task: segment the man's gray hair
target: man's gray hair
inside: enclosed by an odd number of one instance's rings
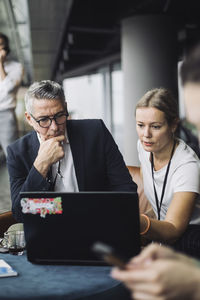
[[[39,99],[55,100],[59,100],[62,104],[65,109],[67,108],[66,103],[64,92],[64,91],[61,85],[53,81],[48,80],[44,80],[39,82],[35,82],[30,86],[25,95],[25,103],[26,111],[30,113],[33,112],[33,103],[34,99],[41,100]]]

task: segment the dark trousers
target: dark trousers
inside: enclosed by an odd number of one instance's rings
[[[183,253],[194,257],[200,259],[200,225],[189,225],[187,229],[184,233],[172,246],[174,249]]]

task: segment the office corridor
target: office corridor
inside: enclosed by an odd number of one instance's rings
[[[9,179],[8,174],[7,167],[5,162],[0,162],[0,213],[2,213],[6,211],[11,210],[11,201],[10,196]]]

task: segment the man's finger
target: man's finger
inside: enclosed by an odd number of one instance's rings
[[[60,135],[60,136],[55,137],[55,140],[61,142],[59,141],[64,141],[66,139],[64,135]]]
[[[46,139],[42,136],[39,138],[41,138],[41,142],[45,142],[50,140],[59,142],[67,140],[65,139],[67,138],[63,135],[59,135],[61,136],[52,137],[48,139]]]

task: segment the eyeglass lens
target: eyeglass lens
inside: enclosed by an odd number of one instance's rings
[[[67,115],[65,114],[60,114],[62,115],[58,115],[51,118],[50,117],[46,117],[39,120],[38,121],[38,122],[40,126],[46,128],[44,127],[49,127],[51,124],[53,119],[55,121],[57,125],[61,125],[61,124],[65,123],[66,119],[67,119]]]

